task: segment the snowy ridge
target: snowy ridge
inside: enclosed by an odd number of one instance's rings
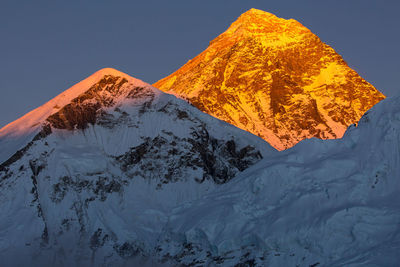
[[[105,68],[98,71],[65,91],[46,103],[0,129],[0,145],[2,148],[0,152],[0,162],[4,162],[6,160],[17,150],[23,147],[40,131],[42,124],[46,119],[46,118],[55,113],[61,108],[71,102],[71,100],[83,93],[94,84],[98,82],[105,75],[112,75],[126,78],[132,83],[142,87],[145,83],[117,70],[110,68]]]

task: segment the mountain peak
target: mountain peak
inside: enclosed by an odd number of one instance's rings
[[[93,85],[100,81],[105,76],[111,76],[124,78],[133,83],[145,83],[128,75],[122,72],[112,68],[104,68],[99,70],[94,73],[71,87],[38,108],[28,113],[24,116],[0,129],[0,136],[2,136],[7,132],[19,132],[23,131],[27,128],[31,127],[35,125],[46,117],[53,113],[59,108],[69,103],[73,99],[87,90]]]
[[[100,79],[105,76],[110,76],[128,78],[126,79],[130,79],[134,78],[130,76],[129,75],[122,72],[113,68],[111,68],[105,67],[107,68],[103,68],[97,71],[87,78],[87,79],[91,77],[95,78]]]
[[[197,107],[205,112],[259,136],[280,150],[288,148],[304,139],[314,137],[325,139],[341,137],[349,125],[357,122],[365,111],[384,98],[384,96],[352,70],[341,57],[329,46],[321,41],[318,37],[296,20],[279,18],[270,13],[255,9],[251,9],[239,17],[226,31],[211,41],[209,47],[174,73],[154,84],[157,88],[188,99]]]
[[[280,19],[275,15],[273,14],[265,11],[253,8],[252,8],[247,11],[243,13],[239,16],[238,20],[246,21],[251,21],[255,19],[256,18],[261,18],[268,19],[266,18],[273,19]]]
[[[257,39],[264,47],[279,46],[283,46],[292,43],[301,42],[304,36],[305,35],[313,34],[308,29],[300,23],[293,19],[286,19],[280,18],[271,13],[256,9],[251,9],[240,15],[225,32],[213,40],[210,44],[217,44],[216,49],[220,49],[221,46],[226,46],[248,39]]]
[[[103,68],[69,88],[43,105],[31,111],[22,117],[0,129],[0,138],[8,137],[16,140],[22,140],[21,137],[25,136],[27,141],[39,132],[44,122],[50,117],[62,111],[64,107],[75,101],[83,101],[97,97],[101,97],[109,102],[115,100],[116,96],[120,96],[122,91],[128,88],[151,88],[148,90],[157,90],[148,84],[138,79],[132,77],[122,72],[112,68]],[[5,152],[12,149],[6,149],[6,147],[18,147],[22,144],[9,141],[7,144],[1,143],[3,151],[0,151],[0,160],[10,156]]]

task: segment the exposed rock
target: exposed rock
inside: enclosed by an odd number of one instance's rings
[[[131,148],[129,152],[115,158],[121,165],[121,169],[133,176],[140,176],[146,179],[150,178],[159,181],[158,187],[168,183],[186,179],[187,173],[201,170],[200,176],[195,180],[200,183],[209,178],[217,184],[225,183],[235,176],[240,171],[242,171],[259,161],[262,157],[261,153],[251,146],[247,146],[237,150],[235,140],[230,140],[226,142],[211,137],[208,132],[203,126],[192,130],[192,138],[179,138],[164,133],[152,139],[148,138],[144,138],[144,142],[137,146]]]

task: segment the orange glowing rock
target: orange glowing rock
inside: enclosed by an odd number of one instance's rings
[[[290,148],[303,139],[314,137],[325,139],[341,138],[349,124],[356,123],[367,110],[385,97],[349,67],[341,56],[300,23],[292,19],[286,20],[261,10],[251,9],[242,15],[223,33],[212,41],[207,49],[172,74],[153,85],[162,90],[187,99],[194,105],[205,112],[261,137],[279,150]]]

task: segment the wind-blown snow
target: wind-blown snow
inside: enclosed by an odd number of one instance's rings
[[[400,259],[400,199],[399,195],[400,183],[400,97],[385,100],[378,104],[364,115],[357,126],[350,127],[342,139],[325,141],[314,139],[307,140],[273,158],[267,158],[256,166],[245,171],[229,183],[185,207],[176,208],[167,226],[173,232],[190,236],[193,231],[201,232],[209,244],[214,246],[220,255],[236,257],[224,262],[228,267],[237,262],[236,258],[248,253],[247,259],[253,259],[261,266],[316,266],[315,264],[322,266],[398,266]],[[200,239],[194,239],[195,244]]]
[[[28,265],[33,261],[39,265],[64,266],[121,266],[144,258],[151,264],[206,266],[233,266],[240,263],[249,266],[397,266],[400,261],[400,195],[400,97],[387,99],[378,104],[363,116],[357,127],[351,125],[342,139],[330,140],[308,139],[286,151],[277,152],[259,138],[202,113],[183,101],[162,93],[145,84],[142,89],[157,94],[132,101],[115,99],[115,106],[101,108],[106,115],[84,129],[69,130],[53,128],[51,134],[35,141],[23,156],[0,170],[0,257],[6,266]],[[252,150],[240,150],[250,144],[263,155],[262,161]],[[222,174],[226,174],[226,180],[218,180]],[[239,156],[246,151],[247,157]]]

